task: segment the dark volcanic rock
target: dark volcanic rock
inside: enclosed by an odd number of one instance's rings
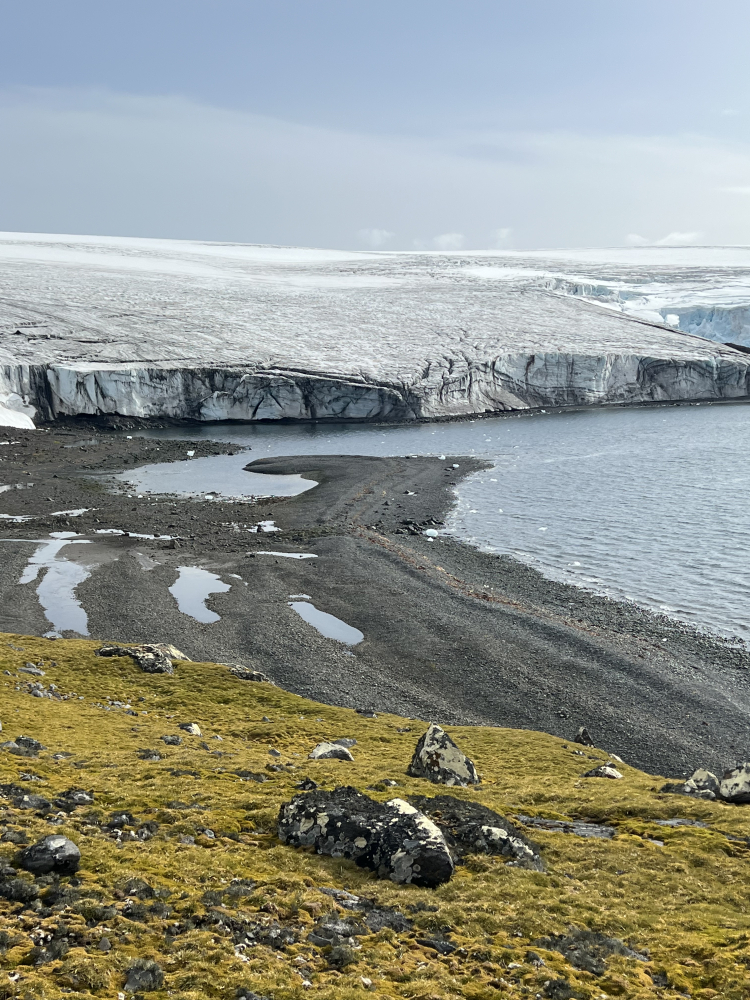
[[[81,857],[78,847],[67,838],[61,835],[50,835],[23,850],[20,856],[20,863],[23,868],[35,875],[43,875],[52,872],[67,875],[73,874],[77,870]]]
[[[395,882],[408,882],[427,887],[439,885],[451,877],[454,865],[443,834],[435,824],[411,805],[398,798],[382,804],[349,787],[342,787],[331,792],[319,791],[297,796],[281,807],[278,824],[279,839],[291,846],[314,846],[319,853],[352,859],[359,865]]]
[[[419,740],[407,773],[413,777],[426,778],[431,781],[451,786],[456,785],[463,786],[480,783],[480,779],[472,761],[462,753],[445,731],[435,723],[431,723],[428,729]]]
[[[574,967],[599,976],[605,972],[606,959],[614,954],[645,962],[650,961],[649,954],[638,952],[625,945],[621,940],[608,937],[598,932],[571,928],[567,935],[551,935],[533,942],[536,946],[561,953]]]
[[[58,808],[70,813],[78,807],[86,805],[91,805],[94,801],[94,792],[78,788],[71,788],[61,794],[61,796],[54,800],[54,805]]]
[[[542,865],[537,848],[512,824],[498,813],[478,803],[464,801],[448,795],[432,797],[409,797],[412,804],[431,819],[441,830],[456,862],[468,854],[475,853],[494,854],[514,858],[522,866],[541,871]]]
[[[594,747],[595,745],[586,727],[580,727],[578,730],[573,742],[582,745],[590,747]]]
[[[164,981],[163,969],[154,961],[149,959],[137,959],[127,970],[127,978],[124,991],[133,993],[141,991],[151,991],[160,989]]]

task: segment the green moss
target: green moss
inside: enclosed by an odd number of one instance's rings
[[[448,883],[433,891],[383,882],[349,862],[286,848],[274,837],[277,810],[307,774],[324,787],[348,783],[381,800],[429,791],[405,771],[423,724],[387,714],[370,721],[349,710],[309,702],[269,685],[241,682],[215,663],[178,663],[174,676],[143,674],[129,658],[97,658],[94,643],[0,635],[0,703],[4,739],[30,734],[50,748],[35,760],[0,753],[0,778],[52,799],[71,786],[94,790],[95,804],[61,816],[61,825],[0,799],[1,827],[25,831],[30,842],[57,829],[74,839],[83,854],[78,886],[65,879],[41,893],[58,891],[50,916],[0,899],[0,963],[21,979],[0,985],[0,997],[112,996],[123,988],[127,968],[137,957],[155,959],[165,972],[165,983],[154,998],[233,998],[239,985],[282,1000],[304,996],[303,974],[321,1000],[362,997],[363,978],[372,980],[379,996],[429,999],[544,995],[545,982],[563,979],[581,996],[670,997],[685,989],[696,997],[743,998],[750,994],[750,924],[746,896],[750,810],[659,793],[660,781],[623,764],[623,781],[580,780],[592,764],[546,733],[450,726],[452,738],[476,761],[484,783],[454,793],[504,813],[607,820],[618,828],[612,840],[596,840],[535,830],[548,869],[543,874],[506,866],[501,859],[475,856]],[[415,922],[412,933],[386,930],[360,938],[362,947],[336,961],[303,941],[279,951],[262,944],[236,953],[230,925],[244,921],[306,930],[337,905],[319,887],[345,888],[402,911]],[[574,927],[596,930],[650,952],[651,963],[613,956],[602,978],[573,968],[562,955],[532,943]],[[100,826],[112,812],[124,810],[159,827],[150,839],[114,839]],[[356,737],[355,762],[309,761],[306,756],[317,741],[342,736]],[[19,666],[44,659],[45,682],[74,697],[61,701],[29,697]],[[67,953],[35,966],[32,948],[41,931],[52,936],[63,921],[71,947]],[[415,940],[447,928],[458,951],[442,957]],[[701,819],[708,827],[660,827],[653,820],[671,817]],[[0,861],[12,864],[18,845],[0,841]],[[126,896],[131,878],[148,882],[146,894]],[[202,738],[179,732],[179,722],[198,722]],[[137,755],[141,748],[157,750],[162,760],[150,763]],[[241,780],[236,770],[267,775],[268,781]],[[180,733],[182,745],[166,746],[159,738]],[[525,960],[530,947],[542,957],[544,966]],[[44,780],[24,783],[20,776],[30,771]],[[112,941],[110,953],[98,949],[102,936]],[[108,698],[132,707],[105,709]]]

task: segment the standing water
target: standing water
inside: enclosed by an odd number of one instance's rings
[[[746,459],[750,436],[750,406],[713,404],[521,414],[467,421],[399,426],[357,424],[223,425],[152,432],[153,436],[205,437],[251,447],[247,460],[280,455],[326,454],[471,456],[488,460],[493,468],[469,476],[457,485],[458,502],[446,528],[451,534],[484,550],[508,554],[532,564],[549,575],[622,599],[627,599],[721,633],[750,638],[750,517],[746,498],[750,492],[750,465]]]

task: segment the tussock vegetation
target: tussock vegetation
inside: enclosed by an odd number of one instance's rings
[[[509,867],[502,858],[471,855],[450,882],[433,891],[379,881],[352,863],[285,847],[274,836],[277,811],[306,776],[328,789],[345,783],[380,799],[438,793],[436,787],[405,773],[425,722],[384,715],[374,719],[293,696],[267,684],[240,681],[221,665],[176,662],[174,676],[144,674],[130,658],[97,658],[95,643],[4,635],[0,637],[0,717],[5,741],[27,734],[48,747],[34,759],[0,751],[5,797],[0,799],[0,866],[14,865],[21,844],[60,831],[82,850],[81,870],[72,878],[14,876],[28,886],[27,900],[0,899],[0,998],[114,997],[125,988],[129,969],[154,969],[157,988],[135,994],[174,1000],[234,999],[239,988],[279,1000],[310,996],[333,1000],[361,997],[368,990],[393,998],[583,997],[747,997],[750,993],[750,922],[748,894],[750,808],[659,794],[663,781],[618,763],[624,780],[580,779],[607,754],[531,731],[449,727],[450,734],[477,765],[483,784],[450,792],[508,815],[585,818],[615,824],[616,836],[606,841],[535,829],[526,831],[542,847],[545,873]],[[341,889],[405,914],[411,929],[387,927],[355,938],[360,947],[332,950],[305,940],[325,914],[361,919],[320,888]],[[307,754],[319,740],[353,737],[355,763],[307,760]],[[27,686],[40,679],[17,671],[40,660],[46,677],[67,700],[31,697]],[[94,802],[67,812],[53,802],[72,787],[94,792]],[[50,801],[51,809],[26,808],[9,784]],[[708,825],[663,827],[653,821],[679,816]],[[177,726],[196,721],[203,736],[190,736]],[[453,950],[442,956],[429,942],[448,941]],[[180,735],[180,746],[165,745],[163,735]],[[248,930],[262,943],[245,947]],[[627,947],[608,946],[606,938],[616,938]],[[557,941],[571,960],[551,948]]]

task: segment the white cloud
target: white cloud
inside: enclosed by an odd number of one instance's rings
[[[463,249],[465,238],[463,234],[454,232],[449,232],[434,237],[431,242],[433,248],[440,251],[449,251]]]
[[[720,189],[722,192],[727,193],[743,195],[750,195],[750,186],[728,186]]]
[[[337,247],[385,245],[387,229],[356,230],[361,219],[385,219],[397,235],[388,236],[388,248],[408,249],[419,234],[439,233],[419,246],[438,249],[486,249],[488,242],[487,219],[502,219],[504,225],[491,236],[497,247],[512,239],[513,247],[610,246],[622,242],[622,233],[668,233],[657,245],[677,242],[750,243],[750,198],[727,198],[725,191],[750,175],[750,145],[689,136],[582,135],[570,132],[489,132],[431,137],[388,137],[307,126],[174,98],[57,90],[0,90],[0,132],[5,155],[0,158],[0,230],[154,236]],[[489,147],[505,150],[502,158],[471,152]]]
[[[674,231],[656,241],[654,245],[659,246],[674,246],[695,245],[700,239],[702,234],[698,232],[684,232]]]
[[[631,233],[626,236],[625,243],[629,246],[645,246],[649,245],[649,240],[637,234]]]
[[[360,242],[373,249],[377,249],[386,245],[396,234],[387,230],[374,228],[372,229],[359,229],[357,236]]]

